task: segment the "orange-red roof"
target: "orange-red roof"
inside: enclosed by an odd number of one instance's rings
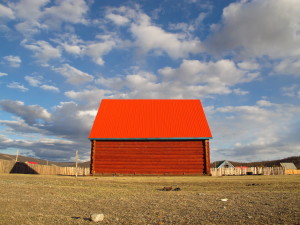
[[[154,138],[213,138],[203,110],[200,100],[154,100],[150,99],[146,100],[107,99],[103,99],[99,107],[89,138],[92,139],[107,139]]]

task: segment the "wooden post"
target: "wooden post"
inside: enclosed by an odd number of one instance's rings
[[[19,150],[17,150],[16,157],[15,161],[17,162],[18,160]]]
[[[76,172],[75,173],[77,178],[78,172],[78,151],[76,151]]]
[[[92,140],[91,143],[91,159],[90,170],[90,174],[93,176],[95,172],[94,169],[95,158],[95,154],[96,140]]]
[[[210,175],[210,153],[209,144],[209,140],[205,140],[203,141],[204,147],[204,160],[205,166],[204,164],[205,170],[205,174]]]

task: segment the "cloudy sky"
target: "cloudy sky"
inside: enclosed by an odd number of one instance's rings
[[[100,0],[0,0],[0,153],[15,154],[18,149],[21,154],[50,160],[67,161],[74,159],[75,151],[79,150],[81,160],[89,160],[90,144],[87,138],[100,102],[104,98],[134,99],[138,98],[163,99],[201,99],[214,137],[211,141],[211,160],[259,161],[277,159],[300,154],[300,0],[243,0],[239,1],[225,0]]]

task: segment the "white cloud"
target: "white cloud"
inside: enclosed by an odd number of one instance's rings
[[[300,77],[300,60],[299,58],[297,59],[287,59],[283,60],[275,67],[275,71],[277,74],[286,75],[293,75],[299,77]]]
[[[20,67],[20,65],[22,61],[20,57],[18,56],[8,55],[10,56],[7,56],[3,57],[3,58],[10,67]]]
[[[94,43],[91,43],[83,47],[83,54],[90,56],[96,64],[102,65],[104,64],[104,60],[102,59],[103,55],[104,55],[111,51],[112,49],[116,44],[114,40],[112,39],[107,38],[106,40],[100,42],[98,41]]]
[[[69,161],[72,156],[73,156],[74,152],[69,150],[76,144],[72,141],[60,139],[41,137],[42,138],[28,139],[14,140],[3,135],[0,135],[0,150],[12,148],[16,148],[23,151],[22,152],[24,155],[24,151],[28,151],[34,154],[29,156],[31,156],[40,158],[44,159],[58,161],[56,160],[65,161]],[[77,149],[83,150],[83,145],[77,145]]]
[[[189,85],[198,86],[198,90],[200,95],[202,96],[206,94],[227,94],[231,92],[230,87],[240,83],[243,83],[252,81],[259,75],[255,73],[248,73],[245,71],[238,69],[233,61],[227,60],[221,60],[214,62],[203,62],[196,60],[183,60],[183,61],[179,68],[175,69],[168,67],[163,68],[158,71],[163,76],[164,80],[169,81],[175,80],[183,83],[181,84]],[[242,92],[239,90],[239,94]]]
[[[245,95],[250,93],[248,91],[244,91],[238,88],[234,89],[233,88],[232,92],[238,95]]]
[[[52,45],[45,41],[37,41],[30,44],[28,44],[26,39],[21,42],[21,43],[24,47],[34,52],[34,57],[36,58],[37,62],[41,63],[42,66],[49,66],[47,62],[53,59],[56,59],[61,57],[60,49],[58,48],[53,47]]]
[[[290,86],[285,86],[281,88],[281,90],[284,96],[292,97],[296,97],[300,98],[300,89],[298,85],[294,84]]]
[[[135,39],[134,44],[138,48],[140,52],[144,54],[149,53],[153,53],[157,54],[166,53],[171,57],[176,59],[177,58],[187,57],[190,54],[195,54],[203,51],[201,41],[194,37],[191,37],[184,32],[180,33],[174,33],[168,32],[156,25],[152,24],[149,16],[141,11],[136,4],[134,8],[121,7],[119,8],[110,8],[107,12],[107,17],[112,20],[116,23],[120,25],[129,25],[130,31]]]
[[[181,38],[179,34],[170,33],[165,31],[159,27],[150,25],[146,25],[132,25],[131,30],[133,34],[136,38],[136,44],[143,53],[148,53],[148,52],[157,50],[159,51],[166,52],[170,57],[175,58],[187,57],[191,53],[198,53],[202,51],[202,49],[200,41],[195,39],[193,40],[185,40]]]
[[[38,119],[41,119],[45,121],[49,121],[51,118],[51,114],[45,109],[37,105],[32,105],[28,106],[24,104],[24,102],[19,101],[5,100],[1,100],[0,103],[2,110],[9,112],[15,115],[20,117],[26,121],[26,123],[31,125],[37,123],[38,123]]]
[[[15,12],[15,17],[19,19],[20,22],[16,25],[17,30],[29,37],[37,33],[42,30],[56,29],[60,28],[62,23],[79,24],[77,23],[86,24],[88,22],[85,16],[88,10],[88,6],[84,0],[74,0],[54,1],[54,5],[47,7],[47,5],[51,1],[47,0],[34,1],[30,0],[22,0],[16,3],[9,3],[9,7]]]
[[[32,1],[30,0],[22,0],[16,3],[9,3],[10,8],[15,12],[15,16],[21,21],[16,25],[16,29],[20,32],[27,36],[29,36],[36,33],[41,29],[47,28],[46,27],[43,23],[39,21],[39,19],[42,15],[42,7],[46,5],[49,1],[49,0]]]
[[[205,108],[206,113],[214,138],[211,143],[212,153],[212,157],[219,159],[226,159],[242,161],[247,161],[268,160],[282,158],[298,154],[299,150],[299,119],[298,115],[300,111],[300,107],[287,104],[276,104],[266,100],[260,100],[254,105],[229,106],[219,107],[213,107]]]
[[[77,24],[79,23],[86,24],[87,22],[85,15],[88,11],[88,7],[85,1],[83,0],[66,0],[62,1],[57,1],[58,4],[54,6],[45,9],[44,11],[43,18],[45,23],[50,27],[59,28],[62,22],[65,22]]]
[[[69,98],[82,102],[82,104],[87,106],[90,108],[97,108],[97,107],[99,104],[101,99],[107,94],[111,93],[111,91],[100,89],[99,89],[93,88],[95,89],[84,90],[76,92],[77,91],[69,91],[65,92],[65,96],[66,96]]]
[[[117,47],[118,37],[114,36],[110,34],[104,35],[96,35],[95,40],[93,41],[86,41],[82,40],[77,36],[73,34],[67,34],[63,35],[60,35],[58,40],[54,40],[61,45],[66,52],[75,56],[87,56],[92,58],[93,62],[99,65],[103,65],[104,63],[103,56],[107,54],[115,47]]]
[[[43,77],[41,76],[31,77],[33,76],[25,76],[25,80],[32,86],[34,87],[38,87],[44,90],[49,91],[55,92],[59,92],[59,89],[56,87],[52,85],[43,84]]]
[[[261,57],[266,55],[272,58],[277,58],[293,56],[300,56],[300,37],[299,33],[300,27],[300,5],[298,0],[290,0],[286,1],[278,0],[253,0],[251,1],[240,1],[232,3],[223,10],[222,23],[212,26],[213,30],[213,34],[208,43],[208,50],[213,50],[219,53],[223,53],[228,50],[228,51],[235,50],[244,55]]]
[[[8,84],[7,85],[8,88],[17,89],[23,92],[29,91],[28,90],[28,88],[24,87],[25,86],[17,82],[12,82]]]
[[[93,76],[87,73],[81,71],[73,67],[68,64],[63,64],[62,67],[56,68],[53,67],[52,70],[57,71],[55,72],[59,73],[66,78],[68,83],[75,85],[77,85],[92,81],[93,80]]]
[[[242,62],[241,62],[237,64],[240,69],[247,70],[258,70],[260,67],[258,63],[249,61],[244,61]]]
[[[116,14],[110,13],[106,15],[106,18],[111,20],[112,21],[116,24],[120,26],[127,24],[129,21],[129,19],[124,16]]]
[[[34,87],[38,87],[41,83],[41,79],[43,78],[39,77],[25,76],[24,78],[30,85]]]
[[[51,126],[46,127],[44,128],[56,135],[62,136],[62,137],[78,141],[81,140],[85,140],[87,143],[87,138],[95,116],[85,112],[90,112],[90,109],[88,110],[83,109],[81,106],[73,102],[61,102],[59,105],[54,107],[54,112],[52,113],[53,117],[52,116]]]
[[[0,77],[5,76],[7,76],[9,74],[1,72],[0,73]]]
[[[75,140],[80,142],[83,140],[87,141],[87,137],[93,122],[95,111],[94,109],[85,109],[81,106],[73,102],[62,102],[53,108],[53,112],[49,113],[45,108],[37,105],[25,105],[22,101],[4,100],[0,100],[0,106],[3,111],[11,113],[13,115],[19,117],[14,121],[9,121],[1,120],[0,123],[10,128],[11,132],[15,131],[14,135],[19,132],[23,133],[36,133],[44,135],[53,136],[59,138],[66,138],[69,140]],[[77,146],[82,146],[79,142]]]
[[[10,8],[5,6],[1,4],[0,5],[0,17],[11,19],[14,19],[15,17],[13,12]]]
[[[50,85],[44,85],[46,84],[40,86],[40,88],[44,90],[55,92],[59,92],[59,89],[57,87]]]

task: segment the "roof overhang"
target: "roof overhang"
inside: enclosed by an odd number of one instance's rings
[[[212,137],[190,137],[186,138],[187,137],[183,138],[89,138],[89,140],[109,141],[125,141],[129,140],[136,141],[158,141],[163,140],[161,141],[174,140],[203,140],[212,139]]]

